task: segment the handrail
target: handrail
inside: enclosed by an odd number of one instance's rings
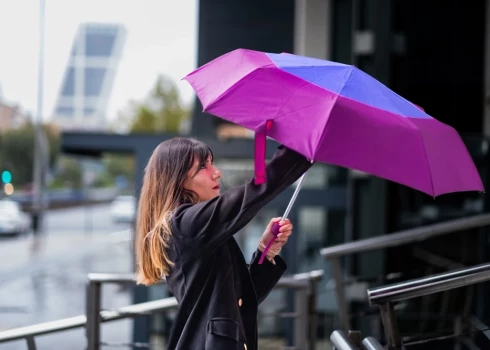
[[[393,303],[397,301],[400,301],[466,286],[490,280],[490,264],[487,263],[467,268],[452,271],[418,279],[370,289],[367,292],[370,305],[379,305],[381,316],[389,349],[401,349],[402,344]]]
[[[331,335],[330,336],[330,340],[332,341],[333,347],[335,350],[359,350],[359,349],[344,331],[333,331]]]
[[[90,281],[104,283],[114,283],[119,284],[130,283],[134,283],[136,280],[134,274],[128,273],[89,273],[88,276],[88,280]]]
[[[384,248],[399,246],[440,236],[466,229],[476,228],[490,225],[490,214],[486,213],[469,217],[457,219],[435,224],[401,231],[333,246],[321,249],[320,254],[330,262],[330,267],[335,284],[335,291],[339,313],[339,317],[342,327],[346,332],[350,327],[350,322],[348,312],[348,305],[344,290],[344,278],[340,258],[350,254],[356,254]]]
[[[384,347],[373,337],[366,337],[362,342],[363,348],[366,350],[384,350]]]
[[[85,315],[81,315],[73,317],[17,328],[0,332],[0,343],[5,342],[22,339],[29,337],[48,334],[86,326],[87,318]],[[119,308],[115,310],[110,310],[100,311],[101,322],[107,322],[120,319],[133,317],[137,315],[160,312],[171,309],[178,305],[174,297],[154,301],[131,305]]]
[[[105,310],[100,312],[100,317],[102,322],[117,320],[130,317],[131,316],[145,315],[162,312],[167,310],[172,309],[178,306],[177,300],[173,296],[168,298],[160,299],[152,301],[127,306],[114,310]]]
[[[330,340],[332,341],[335,350],[359,350],[359,349],[352,341],[344,331],[336,330],[331,333]]]
[[[35,336],[48,334],[60,331],[68,330],[85,326],[86,322],[86,316],[81,315],[79,316],[71,317],[43,323],[2,331],[0,333],[0,343],[10,341],[22,339],[26,338],[28,336]]]
[[[410,229],[370,238],[324,248],[321,249],[320,253],[325,258],[331,258],[380,249],[407,244],[412,242],[421,241],[438,236],[456,232],[463,229],[470,229],[490,225],[490,214],[482,214],[469,217],[461,218],[416,228]]]
[[[293,288],[297,287],[300,288],[304,287],[304,282],[312,280],[318,280],[322,278],[324,274],[324,270],[314,270],[309,272],[295,274],[291,276],[286,276],[281,278],[276,284],[276,288]],[[90,282],[101,283],[106,283],[127,284],[133,283],[137,280],[133,274],[125,273],[88,273],[88,279]],[[160,280],[162,281],[158,283],[165,283],[165,280]]]
[[[389,302],[393,302],[400,301],[457,288],[486,281],[490,280],[490,264],[487,263],[467,268],[434,275],[418,279],[370,289],[367,292],[370,305],[380,305]]]

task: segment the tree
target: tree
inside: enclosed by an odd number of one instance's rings
[[[60,158],[57,167],[58,168],[57,173],[56,180],[61,183],[63,187],[67,185],[70,187],[78,189],[83,187],[83,178],[82,168],[80,162],[76,158],[64,156]]]
[[[34,143],[33,134],[33,129],[31,125],[27,125],[18,129],[9,130],[2,134],[1,144],[2,162],[2,170],[9,170],[12,174],[12,180],[14,184],[22,185],[32,181],[33,163],[33,151]]]
[[[113,178],[115,178],[119,176],[123,176],[130,182],[134,181],[135,164],[133,155],[117,154],[105,154],[102,159],[103,164],[106,166],[107,173]]]
[[[13,183],[19,185],[23,185],[32,182],[34,153],[34,126],[30,123],[25,123],[21,128],[7,130],[1,135],[0,142],[0,166],[2,170],[8,170],[12,173]],[[60,141],[59,132],[53,127],[49,125],[43,125],[42,128],[46,136],[49,146],[49,162],[48,167],[52,168],[56,162],[59,152],[59,147]]]
[[[163,76],[159,76],[146,101],[142,103],[133,103],[131,116],[130,129],[130,133],[159,133],[163,132],[174,133],[180,133],[184,122],[189,118],[190,113],[190,109],[183,105],[180,99],[179,91],[173,81]]]

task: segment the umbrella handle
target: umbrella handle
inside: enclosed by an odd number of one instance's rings
[[[276,239],[279,232],[280,226],[278,222],[274,223],[271,229],[271,233],[274,235],[273,237],[268,243],[262,253],[258,264],[260,265],[263,263],[264,259],[266,256],[268,251]]]
[[[259,261],[259,265],[263,263],[264,259],[266,256],[269,249],[276,239],[280,231],[280,226],[279,222],[274,223],[271,228],[271,233],[273,234],[273,238],[269,241],[262,253]],[[293,205],[302,186],[306,176],[307,172],[305,172],[301,177],[288,205],[282,217],[281,221],[286,219]]]

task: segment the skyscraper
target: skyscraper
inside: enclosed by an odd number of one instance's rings
[[[122,50],[126,37],[126,30],[121,24],[86,23],[80,25],[75,36],[68,64],[65,70],[56,104],[53,113],[53,121],[63,129],[92,130],[100,130],[105,128],[107,124],[107,105],[112,89],[116,72],[121,56]]]

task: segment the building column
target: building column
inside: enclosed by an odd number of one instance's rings
[[[331,0],[295,0],[295,13],[294,36],[294,54],[312,57],[322,59],[331,59]]]

